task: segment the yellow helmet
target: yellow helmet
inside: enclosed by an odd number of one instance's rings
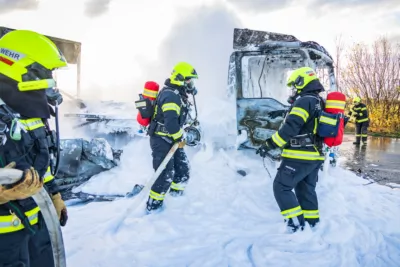
[[[18,82],[18,87],[20,91],[26,91],[44,89],[55,87],[55,81],[52,76],[52,71],[55,69],[68,66],[66,60],[61,52],[51,40],[41,34],[27,30],[14,30],[4,35],[0,40],[0,73],[13,80]]]
[[[357,96],[353,99],[353,102],[354,104],[359,103],[361,102],[361,98]]]
[[[293,87],[299,90],[303,89],[306,86],[312,81],[315,80],[319,80],[317,76],[315,71],[312,68],[308,67],[302,67],[293,71],[287,81],[287,86],[290,87],[294,86]]]
[[[184,62],[178,62],[180,63],[176,64],[171,74],[170,79],[171,83],[173,84],[180,85],[184,85],[184,81],[187,80],[193,79],[197,79],[198,77],[197,73],[193,66],[188,63]]]

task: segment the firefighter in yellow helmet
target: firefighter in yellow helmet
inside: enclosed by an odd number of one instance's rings
[[[60,225],[65,226],[68,217],[66,208],[50,170],[50,149],[56,145],[52,140],[48,121],[51,117],[52,109],[48,104],[54,105],[62,103],[62,97],[54,88],[56,84],[52,74],[53,70],[67,66],[66,60],[53,42],[46,37],[33,31],[23,30],[17,30],[6,33],[0,40],[0,135],[3,141],[0,145],[0,161],[1,167],[10,164],[15,164],[15,168],[24,171],[20,181],[10,186],[0,186],[0,266],[26,266],[35,267],[54,266],[53,253],[48,232],[39,208],[31,197],[44,185],[52,199],[60,220]]]
[[[287,86],[292,88],[293,92],[291,99],[292,105],[280,129],[267,139],[264,145],[259,148],[256,153],[263,157],[270,155],[272,150],[283,148],[281,155],[282,161],[274,180],[273,189],[274,195],[289,230],[294,231],[302,229],[307,221],[312,228],[319,220],[318,204],[317,195],[315,189],[318,177],[318,172],[324,160],[322,152],[323,139],[318,136],[316,132],[317,128],[317,119],[320,113],[324,108],[324,101],[319,95],[324,89],[317,76],[314,70],[308,67],[303,67],[293,71],[287,82]],[[294,188],[295,193],[291,192]]]
[[[350,112],[349,111],[349,116],[353,116],[355,117],[356,127],[356,141],[352,143],[359,146],[360,144],[360,139],[364,145],[368,144],[367,143],[367,139],[368,135],[367,135],[369,124],[368,110],[365,104],[361,103],[361,98],[357,96],[352,100],[354,105]]]
[[[163,171],[152,186],[147,204],[147,212],[151,213],[162,208],[164,199],[167,192],[174,196],[181,196],[189,179],[189,163],[183,148],[184,144],[184,134],[183,127],[186,121],[189,109],[189,105],[188,94],[196,95],[197,91],[194,85],[194,79],[198,78],[197,73],[193,66],[185,62],[180,62],[175,66],[169,79],[165,80],[165,85],[159,93],[156,100],[154,114],[151,121],[148,133],[150,137],[150,143],[152,151],[154,171],[158,168],[174,143],[179,142],[181,143],[173,157],[168,163]]]

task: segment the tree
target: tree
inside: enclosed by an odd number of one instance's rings
[[[372,117],[373,126],[377,128],[388,127],[396,131],[400,131],[400,90],[398,90],[400,78],[400,45],[391,43],[385,36],[377,40],[370,46],[361,43],[353,46],[346,55],[347,63],[346,67],[341,69],[340,74],[342,87],[346,89],[348,93],[354,93],[361,97],[367,104]]]

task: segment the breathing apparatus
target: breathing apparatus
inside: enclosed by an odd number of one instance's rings
[[[184,128],[186,143],[187,146],[196,146],[200,143],[201,139],[200,124],[197,118],[198,115],[196,102],[194,93],[192,95],[193,100],[193,104],[195,111],[195,118],[191,118],[190,114],[189,112],[189,116],[190,122],[188,126]],[[194,87],[193,92],[195,89],[197,93],[197,91]]]
[[[47,120],[45,124],[47,129],[47,136],[46,136],[49,147],[50,161],[50,166],[51,174],[55,177],[58,172],[59,168],[60,156],[60,144],[59,125],[58,106],[62,103],[63,99],[61,94],[60,94],[58,89],[52,88],[48,88],[46,91],[46,95],[49,105],[54,106],[54,113],[52,114],[55,118],[55,124],[56,130],[51,130]],[[51,107],[48,108],[52,109]]]

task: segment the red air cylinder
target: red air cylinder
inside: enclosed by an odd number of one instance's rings
[[[341,144],[343,140],[344,130],[344,112],[346,101],[346,97],[343,93],[337,92],[332,92],[327,95],[326,106],[324,111],[328,113],[335,114],[339,114],[339,113],[343,114],[342,118],[340,118],[339,127],[337,136],[333,137],[326,137],[324,138],[324,142],[327,146],[331,147],[333,146],[337,146]]]
[[[144,90],[142,94],[144,98],[151,99],[149,100],[153,101],[156,99],[159,89],[159,84],[153,81],[147,81],[144,86]],[[139,111],[137,115],[137,120],[139,124],[145,127],[149,125],[151,119],[149,118],[144,119],[140,114]]]

